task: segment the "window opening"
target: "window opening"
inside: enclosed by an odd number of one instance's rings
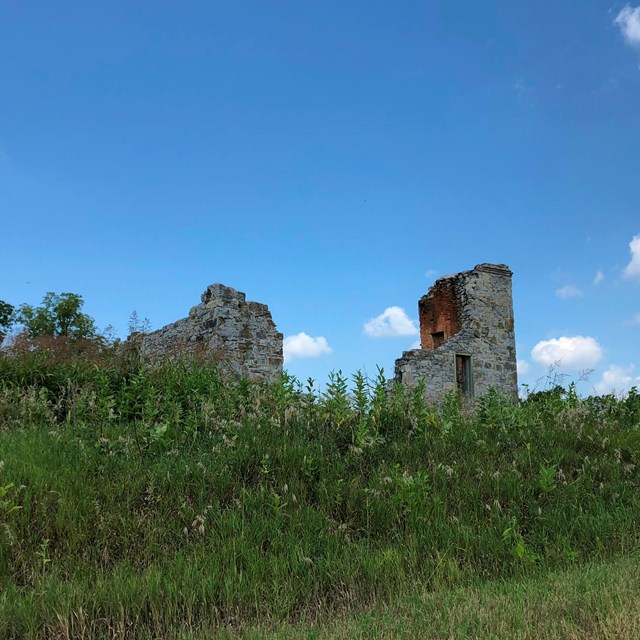
[[[434,349],[438,347],[443,344],[445,340],[445,336],[444,331],[439,332],[431,333],[432,340]]]
[[[473,398],[473,384],[472,375],[471,356],[456,354],[456,380],[457,386],[463,398],[469,399]]]

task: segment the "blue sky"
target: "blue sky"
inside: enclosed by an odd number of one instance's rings
[[[520,381],[535,386],[552,361],[561,360],[560,370],[574,376],[584,369],[593,369],[583,393],[623,388],[640,381],[640,239],[640,151],[640,6],[598,0],[554,2],[337,1],[31,2],[0,0],[0,145],[0,298],[12,303],[38,303],[46,291],[82,293],[86,311],[124,336],[133,309],[157,328],[185,315],[209,283],[222,281],[269,305],[278,327],[289,339],[287,368],[296,375],[324,380],[331,369],[392,372],[394,359],[413,344],[418,300],[439,275],[468,269],[481,262],[503,262],[512,267]],[[372,333],[365,324],[393,307]]]

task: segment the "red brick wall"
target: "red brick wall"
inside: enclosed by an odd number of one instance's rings
[[[460,304],[456,296],[453,281],[446,280],[437,283],[431,290],[428,295],[421,298],[418,304],[419,314],[421,345],[422,349],[435,349],[434,340],[431,334],[443,332],[445,340],[457,333],[461,328],[460,313]]]

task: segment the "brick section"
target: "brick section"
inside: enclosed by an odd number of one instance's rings
[[[456,293],[453,281],[449,280],[440,280],[430,289],[429,293],[420,299],[418,305],[420,328],[421,348],[426,349],[435,349],[461,330],[460,313],[460,302]]]

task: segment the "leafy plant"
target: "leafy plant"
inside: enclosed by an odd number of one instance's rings
[[[335,426],[341,427],[351,415],[350,404],[348,394],[348,389],[347,378],[343,376],[342,371],[330,372],[329,377],[329,381],[323,396],[324,404],[324,408],[328,418],[332,421]]]
[[[9,483],[4,485],[0,485],[0,512],[2,512],[5,517],[11,513],[15,511],[19,510],[23,508],[23,506],[15,504],[13,502],[8,496],[9,492],[13,489],[15,483]]]
[[[539,487],[543,494],[549,494],[556,490],[557,486],[555,480],[557,469],[557,465],[546,466],[541,463],[539,470]]]
[[[40,559],[41,568],[43,575],[46,570],[47,566],[52,560],[49,554],[49,550],[50,540],[47,538],[42,541],[39,547],[35,552],[36,557]]]
[[[515,518],[513,518],[511,525],[503,531],[502,540],[510,547],[510,551],[513,557],[522,562],[530,564],[537,562],[539,558],[527,545],[524,537],[521,533],[517,525]]]

